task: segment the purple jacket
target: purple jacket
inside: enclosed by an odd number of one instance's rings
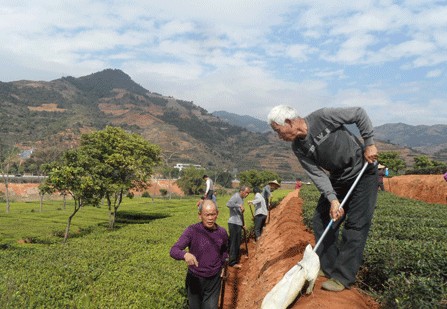
[[[185,249],[189,247],[189,252],[195,256],[200,266],[197,267],[193,265],[188,267],[192,273],[200,277],[208,278],[213,276],[220,272],[225,260],[228,256],[227,250],[228,236],[226,230],[218,225],[216,230],[208,230],[201,222],[188,226],[178,240],[172,247],[170,251],[170,256],[177,260],[183,260],[186,252]]]

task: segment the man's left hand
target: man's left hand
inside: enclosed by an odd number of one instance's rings
[[[377,149],[375,145],[370,145],[365,147],[364,156],[368,163],[374,163],[378,158],[378,153]]]

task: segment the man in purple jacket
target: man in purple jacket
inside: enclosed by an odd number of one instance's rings
[[[226,230],[216,224],[218,213],[216,205],[212,200],[204,200],[199,207],[199,214],[201,222],[188,226],[178,240],[172,247],[170,251],[170,256],[177,260],[184,260],[188,266],[188,270],[186,278],[186,285],[189,304],[189,308],[213,309],[217,308],[221,283],[220,276],[223,265],[228,256],[227,250],[228,236]],[[190,251],[184,251],[188,247]]]

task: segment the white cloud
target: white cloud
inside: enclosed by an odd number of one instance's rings
[[[447,62],[447,7],[440,2],[410,0],[397,4],[393,1],[329,1],[325,0],[245,1],[233,0],[208,2],[162,1],[57,1],[44,0],[35,2],[7,2],[0,7],[0,55],[3,60],[0,66],[0,81],[23,79],[53,79],[68,75],[77,76],[86,75],[109,67],[120,68],[146,89],[187,100],[191,100],[210,111],[225,109],[232,112],[243,111],[263,119],[273,105],[283,103],[294,105],[304,114],[323,106],[348,106],[362,104],[371,112],[379,116],[378,124],[394,119],[413,124],[432,122],[445,112],[447,106],[434,104],[446,97],[444,68]],[[429,93],[423,82],[430,77],[431,84]],[[436,108],[439,112],[432,112],[424,106]]]

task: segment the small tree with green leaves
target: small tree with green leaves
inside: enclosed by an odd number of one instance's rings
[[[240,185],[247,185],[251,187],[252,188],[265,186],[268,182],[277,179],[275,180],[281,181],[281,180],[277,173],[261,170],[249,170],[239,173],[239,175]]]
[[[176,182],[178,186],[182,189],[185,194],[190,195],[198,195],[203,191],[205,183],[202,178],[204,174],[204,169],[198,169],[194,167],[189,167],[182,170],[181,176]]]
[[[19,152],[16,147],[9,147],[5,145],[0,144],[0,173],[3,179],[5,187],[6,214],[10,212],[10,207],[9,184],[9,177],[13,170],[12,166],[15,164],[15,160]]]
[[[113,229],[115,224],[117,211],[121,204],[123,197],[129,194],[131,190],[142,190],[147,188],[154,167],[160,163],[160,147],[150,143],[141,136],[134,133],[129,133],[122,129],[117,127],[107,126],[104,130],[82,135],[80,149],[97,164],[92,167],[91,173],[95,175],[97,181],[102,189],[102,193],[107,202],[109,211],[109,228]]]
[[[399,153],[390,151],[391,152],[385,152],[379,153],[378,158],[379,163],[383,164],[384,165],[388,168],[393,171],[397,174],[398,172],[406,167],[406,163],[403,159],[399,158]]]
[[[101,199],[102,189],[98,182],[94,174],[91,173],[92,167],[96,165],[94,161],[79,149],[68,151],[64,154],[62,160],[48,164],[43,167],[46,172],[48,177],[40,187],[41,192],[66,192],[71,195],[74,201],[74,209],[67,221],[63,242],[66,243],[68,238],[71,224],[73,218],[80,209],[85,205],[89,205],[98,206]]]

